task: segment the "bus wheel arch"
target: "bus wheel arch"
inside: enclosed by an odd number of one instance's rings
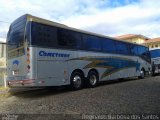
[[[89,70],[87,77],[87,86],[90,87],[96,87],[99,81],[99,74],[97,70],[96,69],[93,69]]]
[[[84,83],[84,74],[82,70],[78,69],[74,70],[71,74],[70,81],[70,85],[71,89],[76,90],[78,90],[82,88]]]

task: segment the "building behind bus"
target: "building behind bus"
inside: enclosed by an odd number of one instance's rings
[[[0,86],[3,86],[4,85],[4,81],[6,73],[6,43],[4,42],[0,42]]]

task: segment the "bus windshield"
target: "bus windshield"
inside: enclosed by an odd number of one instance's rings
[[[23,16],[19,18],[12,23],[9,30],[7,37],[7,43],[9,54],[8,52],[9,56],[7,57],[17,57],[21,55],[23,55],[24,51],[24,46],[23,48],[24,42],[25,27],[26,23],[26,16]]]
[[[151,58],[155,58],[160,57],[160,49],[154,49],[156,50],[152,50],[150,51],[151,55]]]

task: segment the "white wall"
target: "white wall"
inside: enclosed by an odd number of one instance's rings
[[[0,38],[0,42],[6,42],[6,38]]]
[[[4,81],[5,77],[3,77],[7,74],[5,73],[6,71],[6,45],[2,44],[1,43],[5,43],[7,41],[5,39],[1,38],[0,38],[0,86],[4,86],[5,81],[4,83]],[[3,47],[2,48],[2,46],[3,46]],[[2,49],[3,49],[3,50],[2,51]]]

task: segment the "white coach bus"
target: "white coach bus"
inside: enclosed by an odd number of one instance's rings
[[[91,87],[95,87],[97,83],[101,81],[112,80],[121,78],[125,78],[137,76],[137,77],[144,78],[145,74],[151,72],[151,63],[149,50],[147,47],[140,45],[117,40],[113,38],[73,28],[67,26],[30,15],[27,14],[20,17],[13,22],[10,26],[7,39],[7,74],[8,72],[7,82],[8,86],[12,87],[12,86],[16,87],[20,86],[25,87],[54,86],[70,85],[74,89],[78,89],[82,88],[84,84],[86,84]]]
[[[152,48],[151,50],[150,48],[151,58],[152,64],[154,64],[154,73],[156,74],[160,73],[160,48]]]

